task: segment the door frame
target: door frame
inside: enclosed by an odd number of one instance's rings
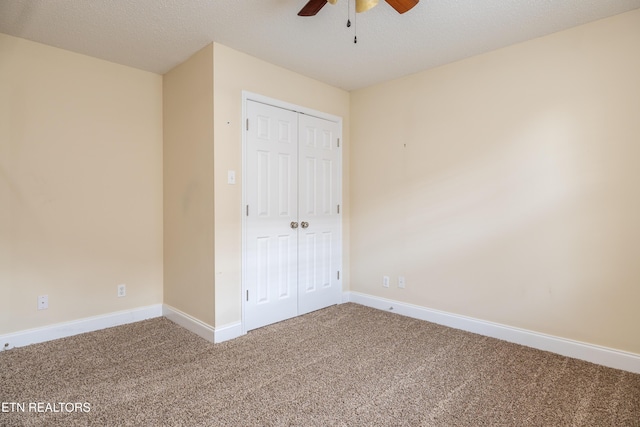
[[[343,143],[343,121],[342,117],[337,116],[265,96],[255,93],[242,90],[242,149],[241,170],[242,203],[240,211],[242,228],[241,254],[241,323],[242,335],[247,333],[245,318],[246,311],[245,306],[246,300],[245,296],[248,289],[246,281],[247,255],[246,247],[247,237],[247,232],[245,208],[247,204],[247,170],[246,166],[247,156],[247,102],[252,101],[261,103],[330,121],[338,124],[341,144]],[[338,177],[340,184],[338,190],[338,198],[341,209],[339,215],[338,234],[340,238],[340,258],[338,269],[341,273],[339,283],[339,291],[341,296],[343,292],[343,252],[344,246],[342,216],[344,206],[342,186],[343,182],[343,156],[341,151],[338,167]]]

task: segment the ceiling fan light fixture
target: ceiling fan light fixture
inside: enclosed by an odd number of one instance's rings
[[[356,0],[356,12],[359,13],[365,12],[376,6],[378,4],[378,0]]]
[[[329,3],[333,5],[337,3],[338,0],[327,0]]]

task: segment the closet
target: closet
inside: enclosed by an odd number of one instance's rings
[[[243,155],[244,178],[243,209],[243,314],[245,331],[253,329],[339,303],[341,296],[340,270],[341,266],[341,121],[337,118],[292,107],[284,108],[251,99],[245,99],[245,129]]]

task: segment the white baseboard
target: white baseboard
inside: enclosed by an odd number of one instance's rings
[[[148,306],[135,309],[122,311],[65,322],[3,335],[0,336],[0,347],[4,350],[48,341],[71,336],[79,334],[131,323],[148,319],[162,316],[162,304]]]
[[[606,366],[640,374],[640,355],[509,326],[392,300],[355,292],[343,292],[342,302],[351,302],[386,311],[391,311],[398,314],[515,343]],[[179,310],[167,305],[158,304],[150,306],[81,319],[8,334],[0,335],[0,348],[6,350],[16,347],[20,347],[153,318],[163,316],[211,342],[220,343],[243,335],[241,322],[238,322],[214,328]]]
[[[211,342],[219,343],[243,335],[240,321],[216,329],[177,309],[168,305],[157,304],[150,306],[80,319],[3,335],[0,335],[0,351],[7,350],[16,347],[20,347],[99,330],[163,316],[188,330],[193,332]]]
[[[234,322],[236,323],[229,324],[219,327],[215,328],[215,337],[214,342],[219,343],[239,337],[242,335],[244,335],[242,331],[242,322]]]
[[[192,332],[213,343],[220,343],[243,335],[242,332],[241,322],[237,322],[216,328],[207,324],[184,312],[164,303],[162,312],[164,316],[175,323]]]
[[[609,367],[636,373],[640,373],[640,355],[545,334],[446,312],[406,303],[355,292],[344,292],[343,301],[351,302],[378,309],[383,310],[434,323],[507,341],[573,358],[579,359]]]
[[[213,327],[171,306],[164,304],[162,310],[163,316],[186,329],[200,336],[210,342],[214,343],[215,331]]]

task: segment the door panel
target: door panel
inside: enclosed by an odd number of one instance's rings
[[[297,230],[290,227],[290,223],[297,220],[297,131],[297,113],[254,102],[247,101],[247,117],[252,125],[247,132],[246,175],[246,200],[248,207],[246,222],[245,272],[246,276],[245,319],[247,330],[283,320],[297,315]]]
[[[299,154],[300,198],[299,218],[301,225],[304,221],[310,225],[306,228],[301,228],[299,232],[299,284],[298,289],[299,315],[338,303],[340,299],[340,283],[338,278],[339,254],[339,236],[340,216],[337,210],[339,199],[339,177],[340,151],[337,145],[339,134],[339,125],[334,122],[307,115],[300,115],[299,120],[300,150]]]

